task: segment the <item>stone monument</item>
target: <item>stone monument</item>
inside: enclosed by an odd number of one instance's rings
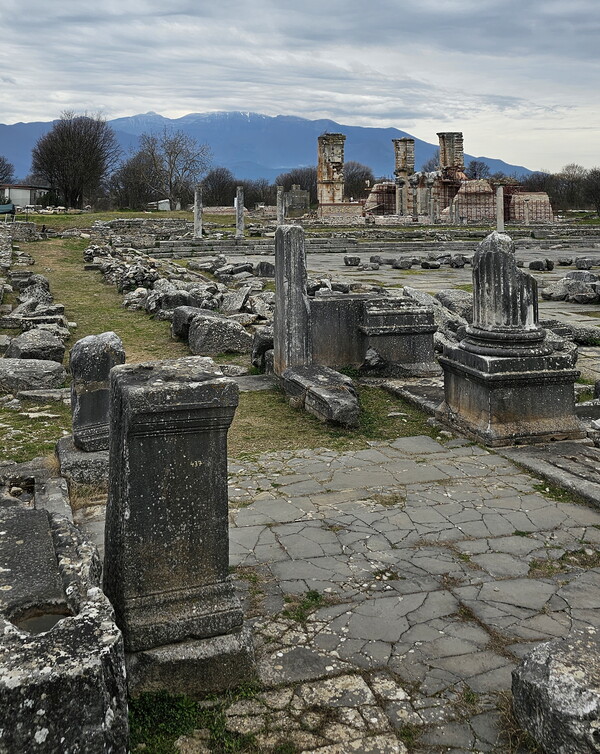
[[[109,375],[111,368],[125,362],[125,353],[121,339],[113,331],[85,337],[76,342],[70,352],[70,370],[72,375],[71,394],[73,434],[73,441],[76,448],[88,452],[108,449],[109,414]]]
[[[238,386],[205,357],[186,357],[181,359],[115,367],[111,373],[110,485],[106,520],[104,588],[114,607],[118,626],[123,630],[130,695],[160,689],[196,696],[237,685],[253,675],[253,654],[250,632],[244,628],[241,606],[233,590],[228,567],[227,432],[238,402]]]
[[[474,293],[473,324],[464,328],[459,344],[445,344],[440,363],[444,372],[445,401],[438,411],[441,418],[492,446],[557,439],[574,439],[584,435],[575,414],[573,385],[579,373],[575,368],[577,353],[573,344],[561,344],[562,350],[548,340],[538,321],[537,286],[535,279],[517,267],[514,251],[514,244],[509,236],[494,231],[479,246],[473,260],[473,279]]]

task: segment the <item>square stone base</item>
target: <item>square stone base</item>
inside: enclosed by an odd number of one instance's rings
[[[108,450],[100,450],[88,452],[78,449],[74,444],[72,435],[61,438],[57,443],[56,450],[60,465],[61,475],[71,482],[103,486],[108,484]]]
[[[126,654],[127,683],[129,695],[134,697],[146,692],[165,690],[173,694],[185,694],[194,698],[200,698],[210,693],[221,692],[254,680],[256,676],[254,654],[251,630],[243,626],[239,631],[211,638],[181,642],[138,652]]]
[[[458,430],[492,447],[506,445],[583,438],[585,433],[575,414],[574,391],[573,385],[580,372],[572,368],[573,361],[565,355],[557,355],[513,358],[481,356],[465,351],[458,346],[447,350],[440,360],[444,375],[444,402],[437,411],[438,417]]]

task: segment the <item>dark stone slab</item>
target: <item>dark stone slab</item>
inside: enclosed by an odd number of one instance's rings
[[[280,377],[281,384],[292,405],[302,407],[322,421],[351,427],[358,425],[359,413],[359,406],[357,396],[352,379],[327,367],[316,366],[287,368]]]
[[[75,447],[72,436],[65,436],[58,441],[56,447],[56,453],[58,457],[62,476],[68,480],[83,484],[102,485],[108,484],[108,450],[94,451],[89,452],[81,450]]]
[[[28,359],[2,358],[0,362],[0,391],[15,393],[22,390],[52,389],[60,387],[66,378],[66,372],[62,365],[53,361],[34,359]]]
[[[125,362],[125,353],[121,339],[114,332],[110,331],[97,335],[90,335],[76,342],[70,352],[70,368],[72,376],[71,393],[73,436],[75,447],[86,452],[108,450],[109,373],[112,367]]]

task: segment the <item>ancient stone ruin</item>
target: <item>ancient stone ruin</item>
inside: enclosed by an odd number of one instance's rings
[[[104,589],[115,609],[116,621],[123,634],[127,665],[127,682],[130,695],[160,689],[195,695],[234,686],[253,677],[253,654],[250,634],[244,629],[241,606],[234,592],[228,570],[227,464],[226,435],[238,402],[238,387],[207,358],[189,357],[176,360],[114,367],[111,372],[110,485],[106,519]]]
[[[575,415],[573,385],[579,373],[575,368],[577,353],[573,346],[552,343],[538,320],[537,284],[534,278],[518,269],[514,255],[514,245],[509,236],[494,232],[482,242],[473,260],[473,278],[474,294],[473,323],[465,327],[459,344],[446,344],[440,360],[444,373],[445,401],[438,414],[450,424],[483,440],[486,444],[495,445],[582,437],[584,433]]]

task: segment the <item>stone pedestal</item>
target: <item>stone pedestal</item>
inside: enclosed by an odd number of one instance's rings
[[[196,679],[196,689],[190,689],[188,661],[193,665],[201,661],[203,671],[212,677],[210,691],[236,685],[252,675],[252,651],[248,635],[242,631],[243,615],[228,573],[227,431],[238,403],[237,383],[225,377],[209,358],[189,357],[175,360],[117,367],[111,373],[110,487],[106,521],[105,590],[115,609],[117,623],[123,632],[128,666],[131,670],[128,689],[135,694],[160,687],[172,692],[201,693],[202,679]],[[229,636],[229,642],[216,642],[212,637]],[[218,650],[223,645],[226,657]]]
[[[433,335],[437,328],[435,324],[432,310],[420,305],[409,297],[399,298],[377,299],[366,302],[363,323],[359,329],[364,334],[366,359],[361,371],[374,372],[383,376],[426,376],[439,374],[440,370],[435,359]]]
[[[108,450],[109,416],[109,374],[112,367],[124,363],[125,353],[121,339],[113,332],[108,332],[98,335],[88,336],[76,342],[70,352],[70,368],[72,376],[71,395],[73,434],[73,441],[76,448],[88,452]]]
[[[557,439],[573,439],[583,437],[584,433],[575,415],[573,385],[579,373],[575,368],[577,355],[574,346],[567,344],[559,351],[546,338],[546,332],[538,323],[537,284],[534,278],[518,269],[514,255],[514,245],[508,236],[494,232],[481,243],[473,259],[474,323],[464,328],[462,341],[455,345],[446,343],[440,363],[444,371],[445,402],[439,409],[440,416],[463,432],[473,435],[492,446]]]

